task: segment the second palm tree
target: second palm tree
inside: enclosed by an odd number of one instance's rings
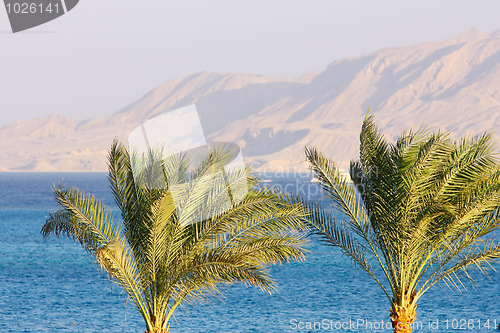
[[[457,142],[450,140],[447,133],[420,130],[404,133],[395,144],[389,144],[373,122],[373,116],[367,116],[364,121],[360,137],[360,161],[350,163],[350,177],[343,176],[338,167],[314,148],[306,149],[306,156],[322,187],[335,208],[343,214],[345,221],[337,221],[332,214],[311,203],[310,227],[328,243],[338,247],[373,278],[387,297],[391,305],[390,316],[395,332],[410,333],[416,317],[417,302],[427,290],[440,281],[457,288],[461,288],[460,274],[469,279],[468,268],[475,265],[485,274],[491,261],[500,257],[500,243],[484,237],[500,227],[500,168],[490,134],[485,134],[474,139],[465,138]]]

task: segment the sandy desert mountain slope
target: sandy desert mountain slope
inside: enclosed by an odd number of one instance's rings
[[[454,137],[477,134],[487,131],[497,131],[496,139],[500,144],[500,31],[488,33],[477,30],[471,30],[447,40],[410,46],[384,49],[357,57],[337,60],[320,73],[313,73],[292,79],[237,74],[199,73],[183,79],[169,81],[151,91],[122,110],[111,115],[78,122],[61,116],[55,116],[16,122],[0,128],[0,171],[106,171],[106,152],[115,136],[125,141],[128,133],[142,122],[166,111],[196,103],[208,141],[234,142],[241,146],[246,162],[253,163],[258,171],[285,171],[304,170],[308,167],[304,162],[304,146],[316,146],[345,168],[351,159],[357,159],[361,123],[369,106],[379,126],[390,139],[395,139],[403,130],[422,125],[449,130]]]

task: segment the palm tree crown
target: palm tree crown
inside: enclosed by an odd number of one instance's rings
[[[139,186],[134,178],[132,153],[124,146],[115,140],[108,156],[109,178],[116,203],[121,212],[121,221],[117,222],[112,213],[95,198],[76,189],[64,189],[60,186],[54,189],[55,198],[62,208],[50,215],[42,230],[44,237],[50,234],[65,235],[75,238],[94,256],[101,267],[125,290],[140,312],[146,323],[146,332],[169,332],[169,321],[176,308],[184,302],[203,301],[208,296],[220,293],[219,284],[241,281],[258,286],[266,292],[272,292],[274,287],[267,268],[271,264],[303,259],[303,210],[300,205],[286,197],[270,191],[254,189],[255,180],[245,173],[245,177],[248,182],[248,194],[225,211],[218,210],[208,218],[194,223],[181,223],[180,214],[190,216],[198,214],[201,207],[217,204],[216,200],[207,203],[205,194],[210,193],[212,199],[227,191],[232,180],[231,175],[226,174],[222,186],[207,183],[207,177],[199,177],[219,169],[224,157],[223,152],[213,152],[194,171],[196,177],[191,179],[191,188],[182,200],[175,202],[168,185],[168,179],[162,178],[165,186],[150,188]],[[176,167],[185,177],[187,161],[184,156],[178,155]],[[165,161],[151,159],[163,166],[163,171],[167,167]],[[234,177],[236,183],[242,177]]]
[[[396,143],[390,145],[375,125],[372,116],[366,115],[360,137],[360,160],[350,164],[350,178],[343,176],[337,166],[314,148],[306,148],[306,156],[328,198],[345,217],[345,221],[337,222],[334,216],[313,203],[309,204],[311,211],[309,223],[313,230],[328,243],[338,247],[377,282],[391,303],[391,319],[396,332],[411,332],[411,325],[415,319],[417,302],[428,289],[440,281],[457,288],[461,287],[460,275],[470,278],[467,269],[473,264],[486,274],[491,261],[500,257],[500,243],[484,237],[500,227],[500,166],[494,154],[495,148],[490,134],[453,141],[446,132],[433,132],[423,129],[403,133]],[[375,271],[374,264],[380,268]]]

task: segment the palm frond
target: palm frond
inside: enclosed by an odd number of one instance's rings
[[[102,247],[95,253],[98,263],[115,279],[118,284],[122,286],[132,300],[138,308],[141,314],[148,323],[149,321],[149,314],[146,303],[143,297],[144,291],[141,286],[140,277],[136,263],[131,251],[127,246],[124,239],[116,237]]]
[[[332,213],[327,211],[313,202],[307,203],[310,213],[309,219],[306,223],[311,227],[312,234],[317,235],[325,244],[337,247],[349,258],[356,264],[368,273],[377,283],[382,289],[390,301],[392,299],[373,268],[373,262],[378,255],[374,247],[369,245],[371,244],[355,233],[351,235],[352,231],[347,228],[345,224],[338,223],[335,217]]]
[[[71,189],[64,190],[60,187],[54,188],[54,193],[56,200],[64,209],[50,215],[46,225],[42,229],[42,234],[46,237],[50,233],[71,235],[71,237],[78,239],[87,250],[93,253],[97,251],[102,247],[107,245],[111,240],[120,234],[120,230],[118,226],[113,223],[113,216],[112,212],[107,210],[104,204],[100,202],[92,196],[83,193],[76,189]]]

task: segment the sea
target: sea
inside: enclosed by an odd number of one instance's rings
[[[105,173],[0,173],[0,332],[144,332],[145,326],[134,305],[119,286],[111,283],[106,273],[99,269],[93,258],[72,240],[53,236],[43,239],[40,231],[50,212],[58,208],[52,196],[52,188],[61,182],[93,194],[116,211]],[[335,247],[328,246],[311,237],[305,261],[289,263],[272,267],[271,273],[276,282],[276,293],[269,295],[254,287],[237,284],[224,287],[224,296],[202,304],[187,304],[178,310],[171,322],[171,333],[302,332],[392,332],[389,322],[389,302],[379,287],[361,268],[357,267]],[[475,282],[474,287],[464,278],[462,291],[452,290],[444,284],[435,285],[419,301],[414,332],[496,332],[500,321],[500,266],[498,262],[493,265],[496,270],[487,277],[475,270],[470,273]],[[262,185],[309,196],[313,200],[321,200],[321,192],[309,175],[272,174],[266,176]],[[498,232],[493,237],[500,239]]]

